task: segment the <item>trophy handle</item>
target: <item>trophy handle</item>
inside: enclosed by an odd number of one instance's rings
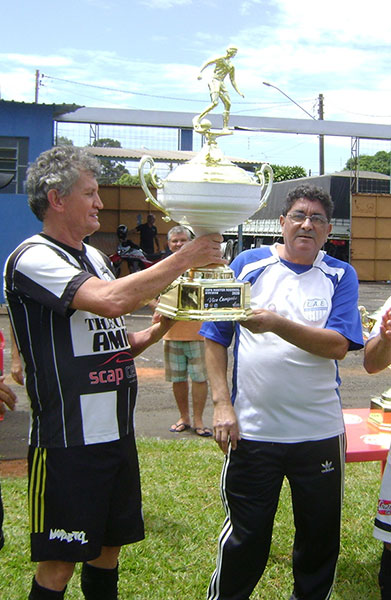
[[[142,189],[146,195],[146,201],[149,202],[162,211],[166,216],[166,217],[170,217],[170,214],[158,200],[154,197],[149,189],[147,184],[145,180],[144,171],[144,166],[147,162],[151,168],[150,173],[152,182],[156,189],[162,189],[164,185],[163,180],[157,175],[156,170],[155,164],[151,156],[146,155],[141,158],[138,170]]]
[[[255,175],[257,176],[262,187],[262,191],[264,190],[266,182],[265,179],[265,172],[268,176],[268,182],[265,193],[264,192],[261,196],[260,204],[257,210],[261,209],[266,204],[271,192],[274,177],[272,167],[267,163],[263,163],[260,169],[256,171]]]

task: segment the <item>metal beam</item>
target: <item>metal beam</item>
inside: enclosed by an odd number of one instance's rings
[[[322,120],[296,119],[250,116],[230,115],[229,126],[238,130],[259,132],[319,135],[387,140],[391,140],[391,125]],[[182,112],[124,109],[92,108],[80,108],[74,111],[56,116],[56,121],[63,122],[120,125],[132,125],[156,127],[193,128],[194,113],[186,113]],[[211,122],[213,128],[222,128],[222,115],[209,114],[208,118]]]

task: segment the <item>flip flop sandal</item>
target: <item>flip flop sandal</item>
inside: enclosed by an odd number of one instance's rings
[[[171,426],[169,430],[170,432],[177,433],[181,433],[191,428],[190,424],[187,424],[182,422],[178,423],[177,421],[177,423]]]

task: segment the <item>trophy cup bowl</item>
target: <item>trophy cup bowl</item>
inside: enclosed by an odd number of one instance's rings
[[[241,224],[265,204],[270,194],[273,181],[273,170],[266,162],[256,174],[257,180],[249,173],[235,165],[224,156],[216,144],[214,137],[210,135],[207,143],[193,159],[175,169],[163,180],[157,176],[154,160],[148,154],[140,160],[139,173],[142,188],[146,195],[148,201],[165,213],[167,220],[171,219],[193,231],[196,236],[212,233],[222,233],[229,228]],[[198,320],[202,321],[243,320],[251,314],[250,303],[250,283],[235,281],[233,270],[226,266],[216,265],[208,265],[201,268],[189,269],[162,293],[157,309],[159,313],[177,320]],[[144,169],[149,164],[152,183],[157,189],[157,200],[152,194],[146,183]]]

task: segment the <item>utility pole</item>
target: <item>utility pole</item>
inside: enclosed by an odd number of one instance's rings
[[[325,171],[324,148],[324,136],[322,133],[319,137],[319,174],[323,175]],[[292,98],[282,90],[276,86],[268,82],[263,82],[264,85],[274,88],[287,98],[305,113],[314,120],[317,119],[305,109]],[[323,94],[319,94],[318,99],[318,119],[323,121],[324,117],[324,99]]]
[[[324,147],[324,136],[322,133],[319,137],[319,171],[320,175],[323,175],[325,171]],[[324,117],[324,98],[323,94],[319,94],[318,101],[318,119],[323,121]]]
[[[38,101],[39,81],[40,77],[40,71],[38,70],[36,70],[35,75],[35,102],[37,105]]]

